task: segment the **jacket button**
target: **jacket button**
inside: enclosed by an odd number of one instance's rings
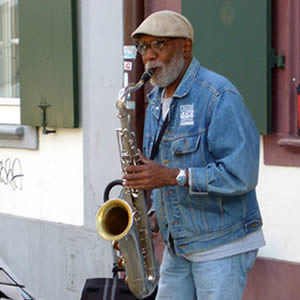
[[[165,164],[169,164],[169,160],[163,160],[164,165]]]
[[[256,228],[260,225],[256,222],[255,222],[250,225],[252,228]]]

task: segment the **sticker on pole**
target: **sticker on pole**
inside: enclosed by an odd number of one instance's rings
[[[125,61],[124,64],[124,70],[127,71],[131,71],[132,69],[132,62]]]
[[[136,57],[137,51],[136,46],[124,46],[123,49],[123,55],[124,59],[135,59]]]

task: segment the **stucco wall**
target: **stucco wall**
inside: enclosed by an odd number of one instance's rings
[[[38,150],[0,149],[0,162],[1,168],[0,191],[1,195],[0,210],[3,213],[49,221],[58,222],[76,225],[83,225],[83,164],[82,129],[76,129],[68,130],[60,129],[54,134],[44,135],[40,134]]]

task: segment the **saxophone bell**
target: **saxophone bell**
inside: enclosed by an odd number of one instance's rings
[[[96,229],[99,235],[104,239],[110,241],[118,241],[128,234],[132,226],[133,220],[133,213],[131,208],[127,202],[121,199],[115,198],[117,199],[111,199],[103,204],[98,211],[96,218]]]

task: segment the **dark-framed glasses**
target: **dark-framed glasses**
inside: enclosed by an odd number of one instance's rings
[[[172,38],[167,38],[169,39],[158,39],[154,40],[149,44],[144,43],[140,42],[137,46],[137,50],[142,56],[146,54],[148,48],[150,48],[151,49],[153,53],[158,54],[166,45],[168,41],[172,40]]]

